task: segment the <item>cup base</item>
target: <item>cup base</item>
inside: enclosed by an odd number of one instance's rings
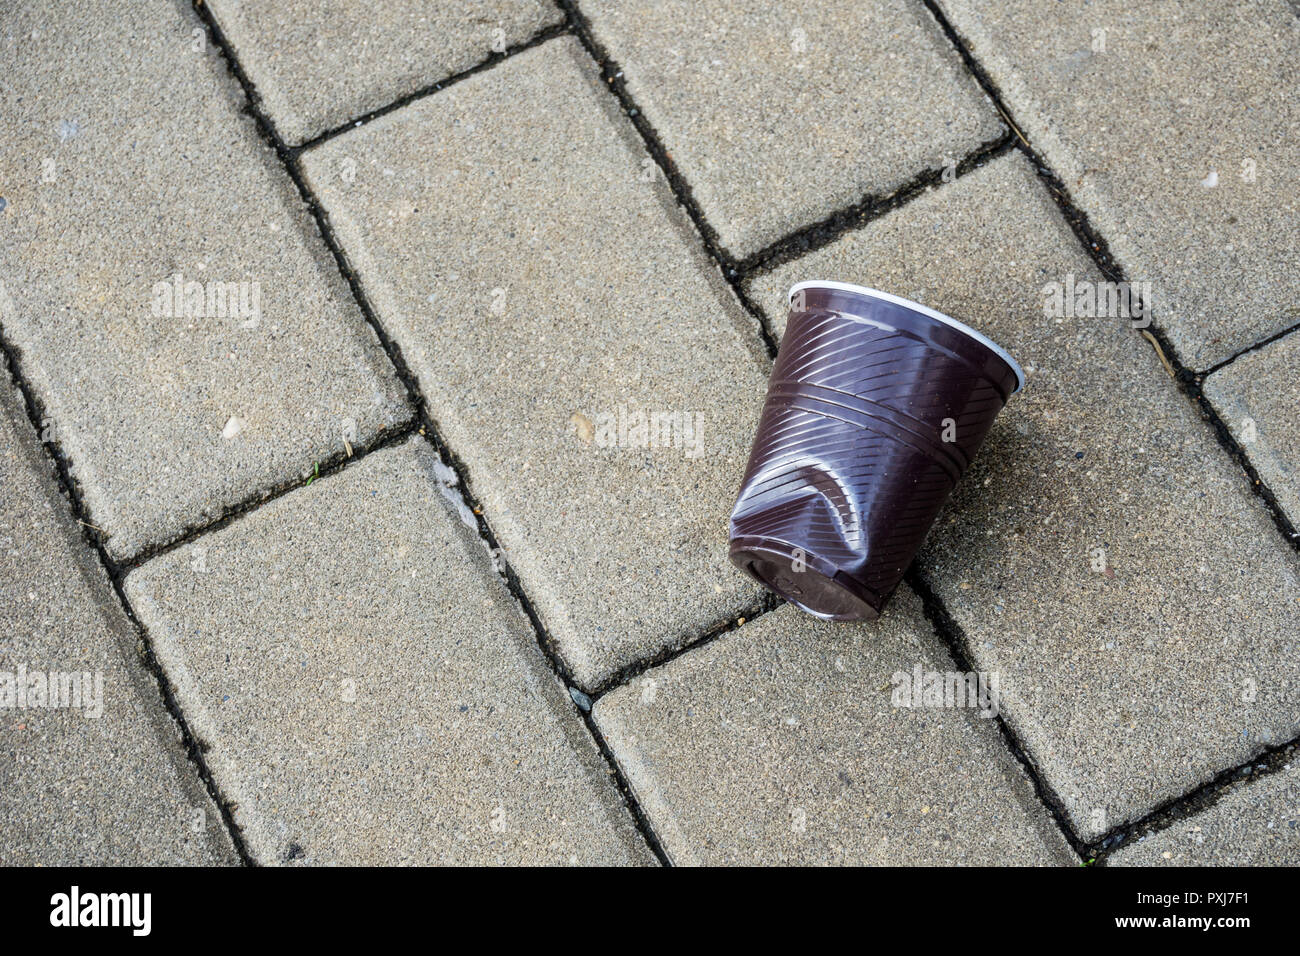
[[[740,537],[732,541],[730,555],[733,564],[767,588],[813,616],[824,620],[845,621],[872,621],[879,617],[880,598],[819,557],[777,540],[751,537]]]

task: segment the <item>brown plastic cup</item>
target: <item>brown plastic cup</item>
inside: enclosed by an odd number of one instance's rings
[[[791,287],[789,316],[740,492],[730,520],[730,558],[739,568],[810,614],[829,620],[874,620],[899,583],[945,500],[961,477],[1007,399],[1024,385],[1023,371],[1006,351],[970,327],[923,305],[868,288],[836,282],[809,281]]]

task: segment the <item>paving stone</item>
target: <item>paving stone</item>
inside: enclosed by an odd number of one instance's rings
[[[750,290],[776,324],[786,288],[800,278],[851,280],[919,301],[968,322],[1009,350],[1028,372],[1028,386],[1010,402],[922,548],[919,566],[965,633],[977,666],[1003,673],[1003,712],[1063,802],[1079,832],[1092,838],[1300,731],[1300,562],[1209,427],[1164,371],[1152,348],[1122,319],[1046,318],[1043,289],[1050,282],[1101,280],[1044,188],[1020,154],[1008,154],[754,283]]]
[[[560,37],[305,153],[304,166],[382,321],[416,374],[441,433],[468,468],[469,480],[528,595],[578,681],[589,690],[625,664],[698,635],[753,605],[760,593],[727,559],[727,517],[742,475],[770,367],[754,321],[737,303],[662,182],[646,175],[648,158],[576,40]],[[654,413],[669,427],[638,431],[632,416]],[[357,162],[351,183],[338,175],[342,162]]]
[[[738,258],[750,255],[794,230],[812,224],[870,194],[886,196],[922,172],[957,161],[1004,132],[1000,120],[928,12],[916,2],[885,0],[867,5],[851,0],[810,0],[776,5],[759,0],[706,4],[682,0],[586,0],[580,5],[598,41],[623,71],[628,90],[658,134],[725,247]]]
[[[425,0],[387,0],[380,5],[360,0],[209,0],[209,6],[263,100],[263,105],[285,140],[295,145],[474,66],[494,53],[527,40],[545,27],[562,22],[564,13],[556,6],[536,0],[478,0],[471,4],[430,3]]]
[[[1077,205],[1090,217],[1131,279],[1154,282],[1155,317],[1188,365],[1201,370],[1300,320],[1300,250],[1294,241],[1300,201],[1293,183],[1300,150],[1294,131],[1300,120],[1300,103],[1292,93],[1300,82],[1300,19],[1280,0],[1235,0],[1216,4],[1132,3],[1122,0],[1045,4],[1030,0],[938,0],[942,9],[996,84],[1025,134],[1060,176]]]
[[[119,561],[173,538],[257,493],[289,481],[319,460],[371,439],[382,429],[409,419],[400,384],[273,150],[262,143],[219,54],[191,51],[191,33],[200,23],[186,4],[63,4],[54,27],[49,3],[7,4],[0,44],[5,71],[0,108],[6,119],[6,147],[0,165],[0,284],[0,323],[44,409],[97,526],[109,534],[108,549]],[[203,297],[181,316],[161,293],[177,274]],[[216,297],[224,283],[237,284],[238,315]]]
[[[0,866],[102,865],[217,865],[237,862],[219,813],[182,749],[179,730],[165,710],[156,681],[143,669],[136,651],[136,637],[93,553],[74,530],[69,506],[57,491],[52,468],[24,415],[20,400],[7,381],[0,385],[0,579],[0,837]],[[49,690],[49,673],[58,674],[53,697]]]
[[[1289,766],[1274,775],[1240,783],[1207,810],[1182,820],[1153,835],[1119,849],[1106,860],[1108,866],[1293,866],[1300,864],[1300,768]]]
[[[673,861],[686,864],[799,865],[1069,864],[1077,861],[1020,767],[1003,744],[994,722],[972,708],[894,707],[894,692],[920,668],[923,674],[954,671],[912,593],[904,587],[878,625],[827,625],[786,605],[601,697],[595,708],[597,722]]]
[[[1300,418],[1296,413],[1300,387],[1297,381],[1297,370],[1300,366],[1300,334],[1292,334],[1251,353],[1247,353],[1205,379],[1204,391],[1244,449],[1258,472],[1294,525],[1300,528]]]
[[[207,744],[209,767],[229,798],[250,851],[263,863],[623,863],[651,861],[577,711],[545,662],[526,619],[491,568],[489,556],[448,476],[426,442],[418,439],[373,454],[338,473],[283,496],[214,533],[145,564],[126,578],[126,589],[195,732]]]

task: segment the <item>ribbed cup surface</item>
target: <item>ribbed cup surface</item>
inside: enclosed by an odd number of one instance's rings
[[[942,505],[967,466],[1017,383],[1016,371],[999,354],[968,333],[914,308],[863,293],[812,287],[796,292],[740,493],[731,517],[731,559],[744,571],[809,612],[833,619],[870,619],[878,615],[914,557]]]

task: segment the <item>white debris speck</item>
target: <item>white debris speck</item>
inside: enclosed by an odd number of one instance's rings
[[[1205,188],[1215,188],[1218,184],[1218,175],[1217,170],[1211,170],[1205,179],[1201,181],[1201,185]]]
[[[477,532],[478,528],[477,521],[473,513],[465,503],[463,498],[456,489],[458,485],[458,477],[453,469],[445,465],[440,461],[434,460],[433,465],[434,475],[438,482],[439,490],[442,495],[455,509],[463,524]]]
[[[458,477],[453,469],[442,463],[441,461],[435,460],[433,464],[434,475],[437,480],[448,487],[455,487],[458,483]]]
[[[237,417],[232,416],[225,425],[222,431],[222,438],[226,440],[230,440],[240,433],[244,427],[244,422]]]

